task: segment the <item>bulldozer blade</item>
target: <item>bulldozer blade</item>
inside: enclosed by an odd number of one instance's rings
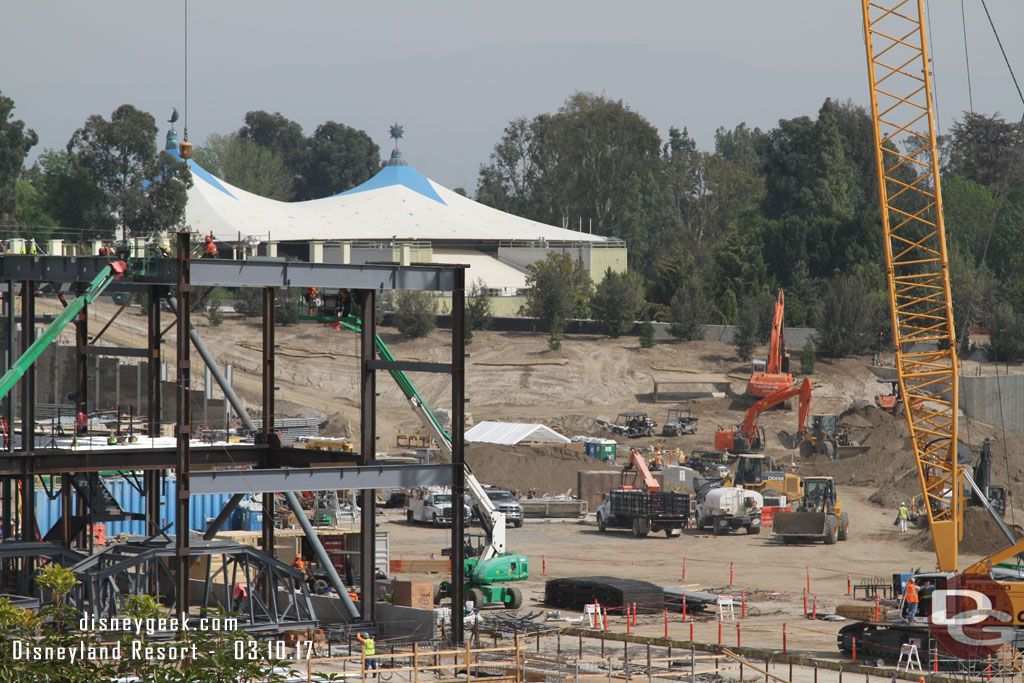
[[[822,512],[775,512],[772,524],[772,535],[789,536],[823,536],[826,528],[826,514]]]
[[[860,455],[869,451],[871,447],[869,446],[859,446],[839,446],[837,449],[836,459],[841,459],[853,457]]]

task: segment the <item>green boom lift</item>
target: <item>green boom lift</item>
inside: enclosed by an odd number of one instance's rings
[[[463,564],[467,599],[473,601],[476,607],[495,605],[518,609],[522,602],[521,589],[505,584],[529,579],[528,557],[507,551],[505,539],[505,515],[496,508],[467,465],[465,469],[467,491],[472,497],[480,510],[487,539],[480,555],[466,558]],[[406,398],[439,444],[452,457],[451,437],[443,428],[404,371],[390,370],[390,374]],[[345,314],[340,307],[336,309],[318,310],[319,315],[299,315],[300,319],[327,323],[361,333],[361,320],[357,317]],[[374,342],[381,360],[394,361],[394,357],[378,334]],[[451,583],[446,581],[441,583],[435,592],[435,601],[451,596]]]
[[[84,293],[70,302],[61,313],[31,345],[22,354],[6,373],[0,379],[0,401],[6,396],[51,342],[55,340],[66,325],[77,316],[84,306],[95,301],[110,284],[121,277],[128,265],[123,261],[115,261],[108,264],[92,281]],[[23,434],[27,432],[23,427]]]

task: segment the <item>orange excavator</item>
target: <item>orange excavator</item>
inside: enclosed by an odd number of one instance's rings
[[[752,373],[747,386],[746,395],[762,399],[782,390],[790,388],[793,384],[793,377],[789,370],[790,356],[785,350],[784,325],[784,299],[783,290],[779,288],[776,299],[767,360],[755,358],[752,362]]]
[[[739,454],[758,453],[764,451],[766,444],[764,430],[758,423],[761,414],[766,410],[795,396],[799,396],[798,431],[797,437],[801,439],[806,430],[806,419],[810,409],[811,395],[811,382],[806,377],[800,384],[786,387],[757,402],[747,410],[744,422],[733,429],[719,429],[715,436],[715,450]]]

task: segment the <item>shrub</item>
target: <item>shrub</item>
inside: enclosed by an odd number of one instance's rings
[[[814,374],[816,357],[815,349],[812,340],[808,339],[802,350],[801,357],[801,374],[806,375],[810,375]]]
[[[413,339],[424,337],[434,330],[436,326],[436,315],[434,298],[431,293],[419,291],[402,291],[396,293],[394,301],[395,317],[395,325],[401,334]]]

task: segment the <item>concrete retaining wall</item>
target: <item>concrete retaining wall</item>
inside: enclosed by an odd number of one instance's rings
[[[989,424],[1000,426],[1005,424],[1006,428],[1018,434],[1024,434],[1024,374],[980,376],[966,376],[961,379],[962,405],[965,415]]]

